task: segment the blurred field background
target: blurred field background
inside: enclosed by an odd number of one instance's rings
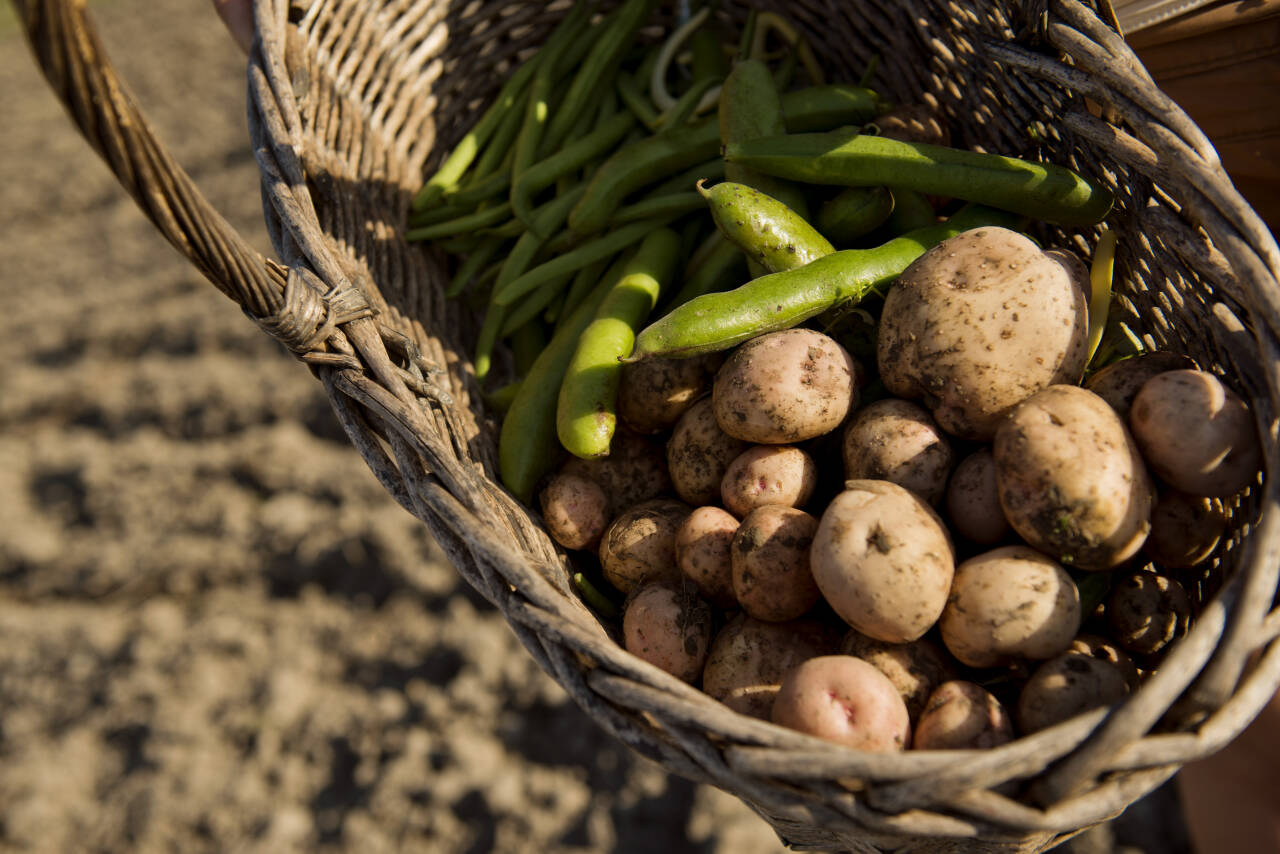
[[[36,71],[8,4],[0,5],[0,181],[6,202],[0,212],[0,619],[0,852],[575,852],[761,854],[782,850],[769,828],[732,797],[667,775],[603,735],[528,658],[497,613],[465,587],[421,528],[386,495],[342,436],[315,381],[165,245],[80,138]],[[113,57],[172,151],[231,223],[268,251],[245,119],[244,62],[205,0],[104,0],[91,4]],[[1169,788],[1077,846],[1077,851],[1113,851],[1113,839],[1151,854],[1187,851]]]

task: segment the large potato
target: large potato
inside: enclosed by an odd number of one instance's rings
[[[953,457],[950,445],[927,410],[913,403],[891,398],[871,403],[856,412],[845,429],[842,447],[846,478],[886,480],[909,489],[933,505],[937,505],[944,494]]]
[[[710,606],[698,597],[693,584],[655,581],[638,588],[627,600],[623,613],[623,639],[627,651],[686,682],[695,682],[702,672],[712,639],[712,616]]]
[[[706,356],[684,359],[651,358],[623,365],[621,373],[617,397],[618,416],[632,429],[643,434],[653,434],[671,429],[686,410],[709,389],[715,370],[715,361]]]
[[[862,634],[891,643],[905,643],[918,639],[935,623],[945,606],[954,570],[954,550],[944,527],[930,507],[911,491],[887,481],[854,480],[826,507],[809,551],[813,577],[826,600],[839,615]]]
[[[1190,357],[1165,351],[1154,351],[1124,359],[1107,366],[1093,374],[1083,383],[1083,387],[1102,397],[1122,418],[1127,420],[1134,399],[1143,385],[1157,374],[1172,370],[1195,369],[1195,363]]]
[[[654,499],[635,506],[616,517],[602,536],[599,546],[599,557],[605,578],[618,590],[629,593],[647,581],[656,580],[678,580],[680,572],[676,563],[674,541],[678,529],[690,512],[690,508],[681,502],[668,499]]]
[[[1116,412],[1094,393],[1075,386],[1056,385],[1041,391],[1021,404],[998,429],[993,449],[1001,507],[1010,524],[1028,543],[1066,565],[1087,570],[1109,570],[1137,553],[1148,533],[1155,491],[1136,445]]]
[[[1254,482],[1261,463],[1261,449],[1248,405],[1213,374],[1195,370],[1177,370],[1159,374],[1144,384],[1134,399],[1129,416],[1129,423],[1142,454],[1155,474],[1171,486],[1193,495],[1227,498]]]
[[[1043,252],[1025,236],[1002,228],[984,226],[945,240],[911,264],[888,291],[881,316],[877,353],[882,382],[895,396],[922,400],[944,431],[970,439],[990,439],[1001,420],[1019,403],[1050,384],[1079,382],[1087,361],[1088,318],[1087,311],[1088,275],[1080,262]]]
[[[1129,688],[1120,669],[1109,661],[1072,652],[1068,652],[1052,658],[1037,669],[1020,692],[1017,708],[1017,718],[1021,731],[1029,734],[1049,727],[1097,707],[1119,702],[1128,694]]]
[[[734,536],[739,526],[739,520],[727,511],[715,506],[704,506],[695,509],[678,528],[674,544],[677,564],[684,574],[694,582],[704,597],[712,604],[723,609],[735,607],[737,603],[733,588],[731,548]]]
[[[722,480],[729,464],[748,448],[748,442],[727,435],[719,426],[715,417],[712,399],[708,396],[694,403],[680,418],[667,445],[666,456],[671,482],[677,494],[685,501],[696,506],[713,504],[720,500]]]
[[[910,740],[910,722],[906,708],[898,692],[885,676],[869,664],[854,657],[836,655],[810,659],[789,672],[781,684],[772,709],[772,719],[775,723],[859,750],[874,752],[896,752],[906,749]]]
[[[972,558],[957,567],[951,593],[939,623],[944,644],[959,661],[973,667],[993,667],[1021,658],[1042,660],[1064,652],[1072,642],[1082,621],[1078,588],[1063,568],[1046,556],[1026,546],[1006,546]]]
[[[947,655],[931,641],[924,638],[905,644],[890,644],[863,635],[855,630],[850,630],[841,642],[839,650],[842,654],[852,655],[871,664],[886,676],[902,696],[912,721],[917,721],[931,694],[940,684],[954,678],[954,668]]]
[[[819,436],[836,428],[856,402],[855,367],[851,356],[837,343],[825,334],[804,328],[794,328],[755,337],[735,349],[717,373],[712,392],[716,420],[725,433],[745,441],[766,444],[794,443]]]
[[[804,618],[784,623],[773,623],[756,620],[741,612],[721,629],[713,641],[703,673],[703,689],[708,695],[740,713],[768,721],[780,685],[786,673],[806,660],[832,653],[839,638],[831,628],[815,620]]]
[[[1000,505],[994,458],[990,448],[983,448],[967,457],[955,467],[947,486],[945,508],[952,532],[962,538],[983,546],[994,546],[1006,537],[1011,529]]]
[[[801,448],[791,445],[756,445],[745,451],[730,463],[721,484],[721,496],[724,507],[740,518],[757,508],[768,505],[783,505],[791,507],[803,507],[813,493],[818,477],[816,466],[811,456]]]
[[[734,536],[731,548],[731,561],[734,595],[745,612],[756,619],[777,622],[795,619],[809,611],[821,598],[810,569],[808,555],[817,520],[803,511],[782,505],[764,505],[747,514]]]

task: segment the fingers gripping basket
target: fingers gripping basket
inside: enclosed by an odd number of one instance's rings
[[[1115,187],[1118,203],[1109,223],[1121,236],[1116,278],[1128,323],[1156,346],[1181,351],[1228,377],[1253,400],[1266,455],[1266,474],[1235,508],[1234,536],[1223,560],[1190,581],[1198,612],[1194,628],[1151,679],[1121,707],[1093,712],[990,752],[860,754],[748,719],[626,654],[569,590],[565,561],[530,514],[495,483],[495,419],[485,411],[467,361],[475,319],[443,298],[443,260],[403,241],[401,225],[425,169],[449,150],[519,58],[546,35],[566,4],[474,0],[258,0],[248,79],[252,141],[261,170],[265,217],[279,261],[258,256],[209,206],[156,140],[115,76],[77,0],[17,0],[38,61],[86,135],[164,235],[263,328],[290,347],[321,382],[354,445],[396,501],[425,523],[466,579],[500,608],[530,653],[605,729],[675,773],[716,785],[746,800],[793,846],[856,851],[1038,851],[1118,813],[1188,762],[1222,747],[1252,719],[1280,683],[1280,612],[1273,607],[1280,556],[1276,424],[1280,387],[1280,254],[1271,235],[1231,186],[1205,136],[1162,95],[1103,16],[1076,0],[981,4],[920,0],[774,3],[804,30],[835,79],[856,79],[873,55],[881,57],[880,86],[894,101],[930,101],[948,117],[961,145],[1064,162]],[[1046,233],[1087,250],[1096,233]],[[745,4],[721,3],[728,24],[741,21]]]

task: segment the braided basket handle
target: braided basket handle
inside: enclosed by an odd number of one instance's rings
[[[277,317],[284,308],[288,269],[257,252],[215,209],[155,135],[129,91],[119,79],[84,8],[86,0],[15,0],[15,5],[39,66],[81,131],[151,221],[174,247],[190,260],[211,283],[261,323]]]

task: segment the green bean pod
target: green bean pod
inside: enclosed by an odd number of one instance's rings
[[[782,135],[730,144],[725,151],[726,161],[739,163],[776,176],[809,183],[854,186],[889,185],[928,194],[959,198],[1062,225],[1079,226],[1095,224],[1105,218],[1111,208],[1114,195],[1104,187],[1062,166],[920,143],[906,142],[845,130],[828,133]]]
[[[412,242],[417,241],[435,240],[453,235],[470,233],[486,227],[496,225],[506,220],[511,214],[511,207],[509,201],[504,203],[438,224],[408,230],[404,236],[405,240]]]
[[[630,356],[636,333],[656,304],[665,285],[669,284],[676,267],[680,245],[680,236],[670,229],[662,228],[649,233],[598,310],[592,322],[583,332],[560,387],[557,409],[557,433],[562,447],[581,459],[607,456],[616,426],[616,398],[622,367],[621,359]]]
[[[834,246],[808,222],[783,203],[750,186],[726,181],[707,190],[700,181],[697,189],[706,200],[718,229],[751,260],[757,261],[767,272],[774,273],[799,267],[835,251]]]
[[[721,91],[718,114],[718,125],[722,145],[786,133],[780,97],[768,66],[760,60],[747,59],[736,62]],[[808,216],[807,205],[800,189],[794,185],[736,163],[727,163],[725,170],[726,181],[753,187],[781,202],[802,217]]]
[[[527,504],[531,502],[536,485],[554,466],[560,453],[556,427],[556,406],[563,376],[583,331],[592,322],[597,310],[617,278],[612,269],[600,281],[583,302],[574,309],[528,371],[505,416],[499,436],[499,474],[504,485],[519,499]],[[615,266],[617,274],[621,272],[621,261]]]
[[[835,244],[848,244],[872,232],[888,220],[895,207],[895,197],[886,186],[873,187],[851,187],[843,190],[820,207],[815,224],[820,232]]]
[[[624,146],[601,165],[589,183],[586,194],[570,215],[569,226],[573,231],[585,234],[605,228],[613,211],[630,193],[715,157],[721,148],[717,119],[711,117],[691,124],[670,129]],[[869,121],[882,111],[884,103],[873,91],[849,86],[823,86],[785,94],[781,99],[787,130],[791,132]]]
[[[890,190],[893,198],[892,211],[884,224],[890,235],[895,236],[937,223],[937,214],[932,204],[922,193],[900,187],[895,187]]]
[[[679,216],[696,211],[704,207],[705,203],[699,193],[692,191],[671,193],[666,195],[648,197],[617,209],[611,218],[610,225],[615,226],[660,216]]]
[[[540,48],[539,53],[547,53],[548,59],[541,63],[531,82],[529,99],[519,134],[515,142],[515,157],[512,169],[516,184],[524,170],[536,161],[544,130],[550,119],[550,104],[566,48],[580,37],[587,27],[591,10],[587,2],[577,2],[562,19]]]
[[[652,357],[689,357],[725,349],[760,334],[790,328],[838,304],[860,299],[871,291],[888,285],[929,248],[960,232],[985,225],[1018,226],[1019,218],[1006,212],[976,206],[959,211],[950,221],[904,235],[873,249],[854,249],[839,251],[816,260],[806,266],[758,278],[734,290],[701,296],[676,308],[639,333],[630,362]]]

